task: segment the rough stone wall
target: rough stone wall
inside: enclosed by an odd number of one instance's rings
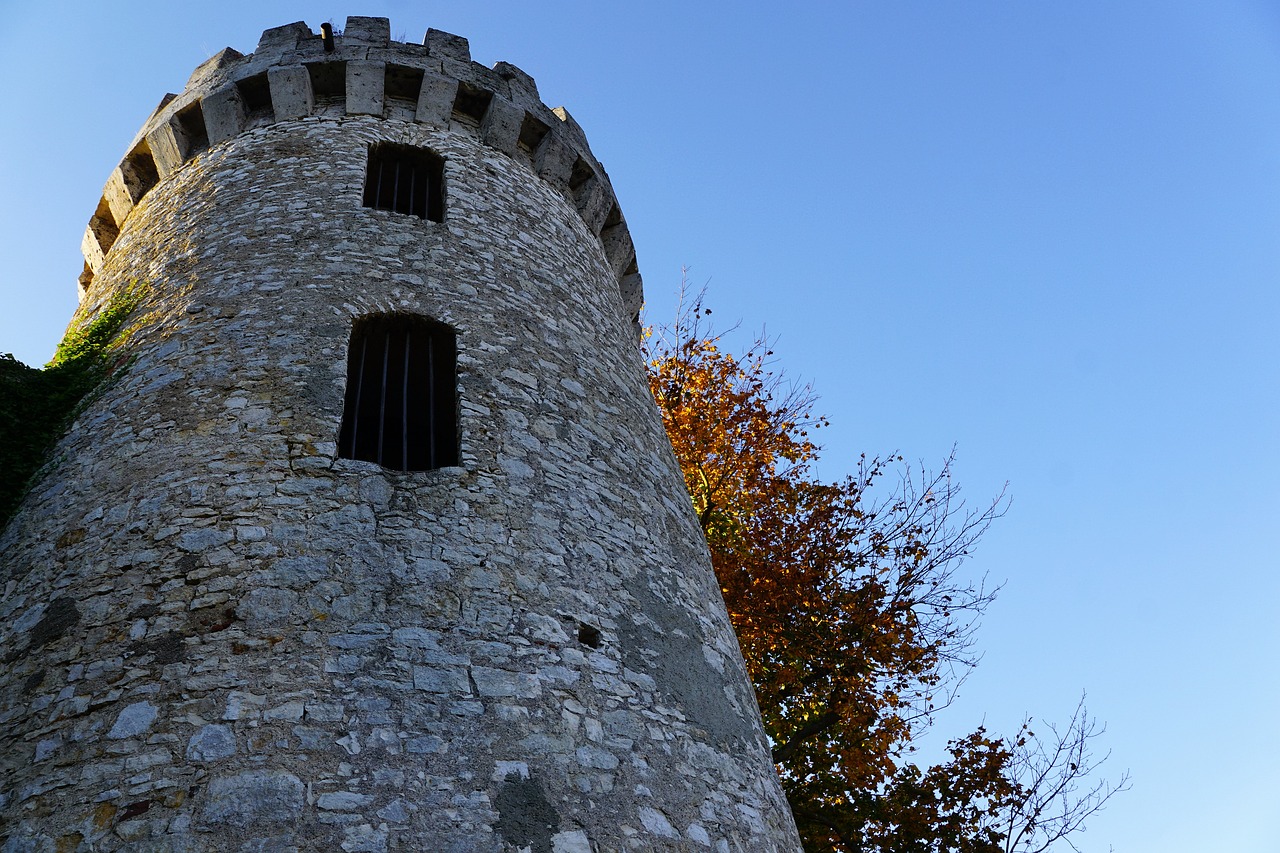
[[[375,116],[312,104],[304,116],[247,126],[169,169],[118,218],[119,234],[97,260],[78,316],[90,318],[112,293],[138,280],[150,286],[125,349],[134,360],[81,415],[0,542],[0,848],[4,851],[430,851],[799,850],[799,843],[768,754],[752,692],[680,477],[644,378],[619,274],[630,274],[566,185],[539,176],[536,151],[499,151],[485,141],[485,120],[426,122],[392,104]],[[407,310],[446,322],[458,331],[461,465],[409,474],[335,457],[351,324],[360,314]],[[443,224],[360,206],[368,145],[381,140],[427,147],[445,157],[446,213]]]

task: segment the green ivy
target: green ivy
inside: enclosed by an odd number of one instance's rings
[[[81,406],[120,365],[120,354],[113,345],[126,320],[145,295],[146,287],[138,282],[111,297],[92,321],[70,329],[59,344],[52,360],[42,369],[31,368],[9,354],[0,354],[0,530],[16,511],[33,477],[45,463],[58,438],[63,434]]]

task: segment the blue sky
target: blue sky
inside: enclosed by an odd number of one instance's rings
[[[106,177],[163,93],[180,90],[193,67],[225,45],[251,52],[262,29],[296,20],[342,22],[348,13],[390,16],[394,35],[419,40],[429,25],[469,37],[477,61],[510,61],[534,75],[546,102],[570,108],[609,171],[636,241],[652,321],[670,318],[683,265],[696,285],[708,282],[716,317],[776,336],[781,366],[815,385],[830,419],[823,474],[840,476],[860,454],[895,451],[934,466],[957,446],[956,475],[975,503],[1009,485],[1014,505],[989,533],[966,569],[1006,584],[977,638],[986,658],[937,729],[958,736],[981,724],[1012,732],[1024,714],[1063,720],[1086,689],[1091,711],[1108,722],[1112,771],[1132,770],[1134,788],[1088,825],[1080,849],[1276,853],[1280,758],[1276,552],[1280,330],[1280,5],[1260,2],[882,2],[784,4],[384,2],[352,6],[274,2],[83,4],[51,1],[38,5],[3,2],[0,73],[8,83],[0,130],[0,256],[0,348],[30,363],[46,362],[74,307],[81,235]]]

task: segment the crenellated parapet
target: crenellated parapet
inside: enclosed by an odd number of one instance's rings
[[[525,164],[576,207],[587,229],[597,237],[617,280],[628,318],[637,317],[644,296],[632,239],[605,170],[591,152],[582,129],[563,107],[552,109],[541,103],[534,78],[506,61],[489,68],[471,61],[467,39],[431,28],[421,44],[393,42],[388,18],[348,17],[345,28],[329,42],[302,22],[266,30],[250,56],[227,47],[195,69],[181,95],[165,95],[109,178],[83,238],[85,270],[80,278],[82,298],[134,210],[150,190],[197,157],[244,132],[268,125],[315,116],[359,115],[414,122],[437,128],[468,129],[487,146]]]

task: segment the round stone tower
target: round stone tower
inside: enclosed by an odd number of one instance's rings
[[[648,389],[636,337],[641,288],[631,240],[606,175],[569,114],[543,106],[531,77],[510,64],[474,65],[464,38],[430,30],[423,45],[392,43],[386,18],[349,18],[341,34],[294,24],[266,31],[252,56],[225,49],[196,70],[182,95],[165,97],[111,176],[86,232],[79,325],[128,292],[143,294],[119,342],[123,365],[81,413],[0,540],[0,847],[2,851],[517,851],[587,853],[627,850],[796,851],[800,844],[771,762],[754,697],[675,461]]]

